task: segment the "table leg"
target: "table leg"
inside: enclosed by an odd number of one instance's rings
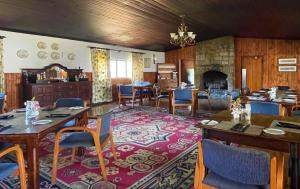
[[[168,93],[169,101],[169,113],[172,114],[173,114],[173,110],[172,101],[172,97],[173,91],[169,91]]]
[[[143,105],[143,89],[142,88],[138,89],[140,90],[140,103],[138,104]]]
[[[300,189],[300,185],[299,187],[300,181],[300,177],[299,170],[300,162],[299,164],[300,159],[299,158],[298,145],[293,143],[291,143],[290,146],[291,164],[291,188]]]
[[[27,171],[28,177],[28,188],[33,189],[38,189],[40,188],[40,184],[39,159],[39,148],[38,139],[34,138],[31,138],[27,140],[26,148],[27,154],[27,167],[28,173]]]

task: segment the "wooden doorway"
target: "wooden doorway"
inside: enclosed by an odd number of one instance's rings
[[[188,84],[194,84],[194,67],[195,61],[193,60],[186,60],[184,59],[179,61],[180,62],[179,64],[180,70],[179,75],[180,73],[180,79],[179,83],[184,82]]]
[[[249,91],[255,91],[260,89],[263,88],[263,57],[259,56],[244,56],[246,57],[242,57],[242,86],[243,88],[247,87],[251,90]]]

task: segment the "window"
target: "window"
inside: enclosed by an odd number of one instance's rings
[[[131,64],[128,62],[124,60],[110,60],[110,68],[111,78],[131,78],[131,72],[132,74],[131,68]]]

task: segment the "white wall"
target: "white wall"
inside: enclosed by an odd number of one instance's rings
[[[65,39],[52,37],[48,37],[36,35],[27,34],[12,32],[4,31],[0,30],[0,36],[5,36],[4,42],[4,51],[3,55],[4,67],[4,73],[17,73],[21,71],[21,68],[43,68],[43,67],[53,63],[59,63],[69,68],[83,68],[85,72],[92,72],[90,57],[90,51],[89,46],[95,47],[112,49],[119,50],[139,52],[145,53],[143,57],[153,57],[154,53],[156,58],[156,63],[161,63],[165,62],[165,52],[160,52],[150,51],[128,48],[119,46],[99,44]],[[48,52],[48,57],[46,59],[42,59],[38,58],[37,53],[41,50],[37,47],[37,43],[41,41],[46,43],[47,47],[44,51]],[[59,48],[56,52],[60,53],[61,58],[57,60],[52,60],[50,54],[56,51],[51,49],[51,43],[59,43]],[[16,53],[19,49],[24,49],[28,51],[29,55],[27,58],[19,58]],[[151,68],[145,68],[144,71],[147,72],[156,72],[156,64],[151,64]],[[71,61],[66,56],[70,53],[75,53],[75,59]]]

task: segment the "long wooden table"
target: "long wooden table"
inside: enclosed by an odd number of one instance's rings
[[[6,142],[20,144],[26,144],[26,153],[25,157],[27,160],[28,188],[33,189],[39,189],[40,187],[39,157],[39,145],[41,140],[48,134],[53,132],[65,123],[75,118],[79,119],[79,123],[87,123],[87,112],[90,108],[89,107],[78,110],[71,110],[67,108],[58,108],[54,110],[50,111],[41,111],[38,119],[50,119],[54,122],[44,125],[25,125],[25,113],[20,113],[10,112],[5,114],[13,114],[14,118],[6,120],[1,120],[0,124],[3,123],[8,124],[13,126],[5,131],[0,132],[0,142]],[[62,118],[47,118],[46,116],[51,114],[49,113],[59,113],[70,114],[70,116]]]
[[[199,124],[197,127],[202,128],[202,138],[215,139],[225,141],[228,143],[236,143],[244,145],[267,149],[287,153],[289,153],[291,158],[291,189],[300,189],[300,133],[290,132],[286,132],[286,134],[281,136],[270,135],[262,133],[261,135],[257,136],[249,135],[245,133],[230,131],[232,130],[225,130],[216,128],[212,128],[212,126],[207,126]],[[300,122],[300,118],[292,117],[288,117],[274,116],[264,115],[252,114],[251,119],[251,124],[266,127],[270,127],[273,120],[280,120],[296,122]],[[230,111],[223,111],[218,113],[210,118],[219,122],[224,121],[232,121],[232,117]]]

